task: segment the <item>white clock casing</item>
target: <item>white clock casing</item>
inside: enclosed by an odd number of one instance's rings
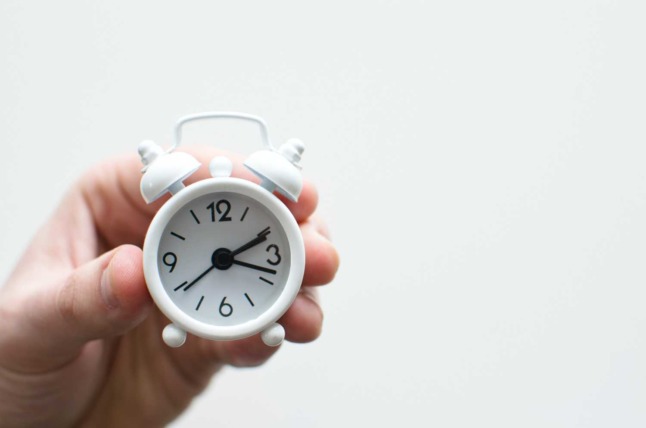
[[[292,304],[300,289],[305,267],[305,250],[299,226],[288,208],[271,191],[275,189],[294,201],[298,198],[302,184],[297,163],[303,150],[302,142],[291,140],[277,151],[272,148],[254,153],[244,164],[263,180],[260,185],[242,179],[230,177],[232,166],[228,159],[218,156],[211,161],[210,168],[212,177],[184,187],[183,180],[199,168],[199,163],[190,155],[180,152],[163,152],[160,147],[150,141],[142,142],[139,151],[145,166],[142,181],[142,194],[147,202],[151,202],[167,192],[174,194],[160,209],[151,222],[144,244],[144,274],[149,291],[157,306],[173,322],[164,329],[163,338],[170,347],[182,346],[188,332],[210,340],[232,340],[244,338],[260,332],[264,342],[272,347],[281,344],[285,330],[276,322]],[[262,242],[230,258],[231,263],[223,265],[216,263],[216,250],[223,249],[229,253],[257,236],[266,225],[269,231]],[[222,223],[214,217],[214,206],[209,216],[204,201],[218,203],[223,199],[233,201],[232,219]],[[179,124],[196,119],[219,117],[232,117],[258,121],[255,117],[233,113],[209,113],[185,117]],[[280,248],[280,262],[274,255],[276,248],[269,252],[268,245]],[[269,264],[262,263],[262,253]],[[172,251],[168,261],[163,257]],[[271,273],[258,272],[259,267]],[[254,292],[259,298],[251,301]],[[198,205],[203,210],[196,215]],[[239,211],[247,207],[241,217]],[[270,277],[271,281],[259,276]]]

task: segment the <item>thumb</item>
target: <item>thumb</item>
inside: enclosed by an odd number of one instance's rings
[[[83,343],[92,340],[121,334],[137,325],[145,314],[146,303],[150,300],[143,277],[142,253],[139,248],[129,245],[124,245],[77,268],[59,288],[50,315],[58,330],[64,333],[64,341],[72,344],[76,342]]]
[[[19,347],[24,353],[22,361],[26,363],[31,360],[30,367],[56,367],[74,358],[88,341],[122,334],[139,324],[146,316],[151,305],[151,300],[146,287],[143,274],[141,249],[131,245],[123,245],[77,268],[61,283],[49,288],[34,301],[31,309],[27,311],[27,321],[20,335]],[[47,361],[36,361],[40,358]]]

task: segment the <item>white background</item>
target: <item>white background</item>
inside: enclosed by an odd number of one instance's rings
[[[645,3],[638,1],[500,1],[152,2],[112,1],[29,2],[2,0],[0,7],[0,175],[3,193],[0,205],[0,261],[4,279],[32,235],[79,173],[109,155],[134,149],[146,137],[168,145],[174,120],[185,114],[207,110],[239,110],[264,116],[277,142],[296,135],[305,141],[304,173],[318,184],[321,194],[320,212],[328,221],[343,260],[337,279],[322,293],[326,315],[323,337],[311,345],[287,345],[261,369],[226,370],[172,427],[227,426],[310,427],[352,426],[639,427],[646,425],[646,167]],[[249,154],[258,145],[255,128],[229,125],[193,125],[185,138]]]

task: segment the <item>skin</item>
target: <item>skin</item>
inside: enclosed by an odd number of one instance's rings
[[[68,193],[57,210],[36,235],[0,293],[0,419],[3,427],[132,426],[161,427],[181,414],[223,366],[250,367],[261,365],[278,350],[263,344],[258,335],[237,341],[219,342],[204,340],[190,335],[182,348],[169,348],[161,341],[161,331],[169,322],[153,304],[144,281],[141,249],[149,222],[168,196],[150,205],[144,203],[139,193],[141,163],[135,154],[106,161],[85,174]],[[316,189],[306,182],[298,203],[284,201],[300,224],[306,247],[306,265],[302,288],[296,300],[279,322],[285,327],[287,341],[302,343],[316,339],[321,332],[323,317],[314,286],[330,283],[337,271],[339,258],[322,222],[313,216],[318,200]],[[205,166],[214,155],[224,154],[211,148],[197,147],[187,150]],[[226,154],[235,162],[233,175],[255,181],[234,155]],[[187,184],[210,176],[204,166],[187,180]]]

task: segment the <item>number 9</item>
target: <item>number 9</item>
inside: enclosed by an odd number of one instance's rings
[[[172,252],[168,252],[163,256],[162,260],[164,264],[170,268],[169,272],[173,271],[176,265],[177,261],[177,256]]]

